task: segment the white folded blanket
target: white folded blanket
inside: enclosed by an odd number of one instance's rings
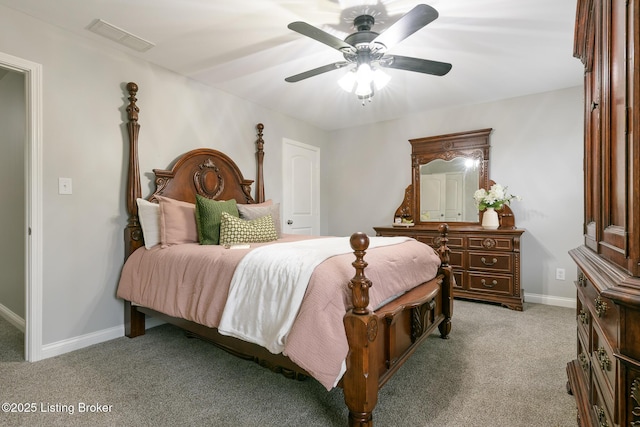
[[[220,333],[258,344],[275,354],[283,352],[286,339],[297,314],[314,268],[329,257],[353,252],[348,237],[330,237],[258,247],[247,254],[240,262],[233,276],[227,300],[218,329]],[[379,246],[394,245],[411,239],[406,237],[370,237],[369,249]]]

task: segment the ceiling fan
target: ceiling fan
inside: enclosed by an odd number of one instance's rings
[[[448,63],[396,55],[387,54],[388,50],[437,18],[439,13],[432,7],[421,3],[415,7],[380,34],[370,30],[375,22],[374,16],[367,14],[357,16],[354,20],[354,26],[358,31],[347,36],[344,41],[322,30],[304,22],[297,21],[287,25],[290,29],[327,45],[341,52],[346,60],[326,65],[298,74],[285,78],[286,82],[297,82],[327,72],[345,67],[351,64],[356,64],[355,68],[342,78],[339,83],[347,91],[355,90],[356,95],[363,101],[372,97],[374,92],[374,88],[379,89],[391,78],[381,71],[379,67],[404,70],[440,76],[447,74],[453,66]]]

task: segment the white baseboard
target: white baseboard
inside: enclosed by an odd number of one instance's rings
[[[560,297],[538,294],[524,293],[524,298],[525,302],[535,303],[548,305],[565,307],[570,308],[576,308],[576,302],[575,298]]]
[[[54,343],[43,345],[41,352],[41,359],[44,359],[56,356],[96,344],[124,336],[124,327],[121,325],[115,327],[63,340]]]
[[[25,332],[26,324],[25,320],[16,314],[4,305],[0,304],[0,316],[6,320],[17,328],[23,333]]]
[[[118,326],[91,333],[48,344],[42,346],[41,359],[49,358],[90,346],[114,339],[119,338],[124,336],[124,325]],[[147,318],[146,321],[145,329],[149,329],[166,323],[154,318]]]

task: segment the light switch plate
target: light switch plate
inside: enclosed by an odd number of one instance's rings
[[[67,178],[59,177],[59,194],[62,195],[67,195],[72,194],[72,180],[71,178]]]

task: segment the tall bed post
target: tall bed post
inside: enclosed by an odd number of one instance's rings
[[[372,413],[377,403],[379,385],[377,353],[375,343],[378,333],[378,317],[367,308],[369,304],[369,289],[373,283],[365,277],[364,270],[368,264],[364,259],[365,252],[369,245],[369,239],[366,234],[359,232],[352,235],[350,239],[350,243],[355,255],[356,259],[352,264],[355,269],[355,274],[348,285],[351,290],[353,308],[347,312],[343,319],[349,347],[349,351],[346,359],[346,371],[343,377],[343,386],[345,402],[349,410],[349,426],[369,427],[373,426]]]
[[[141,226],[139,220],[137,203],[136,199],[141,197],[141,191],[140,176],[138,154],[138,137],[140,126],[138,123],[138,117],[139,109],[136,104],[138,87],[136,83],[130,81],[126,87],[129,94],[129,103],[126,109],[128,118],[127,127],[129,142],[129,154],[127,188],[126,187],[127,211],[129,216],[124,235],[125,245],[125,260],[137,249],[144,244]],[[145,315],[137,311],[130,301],[125,301],[124,313],[125,335],[132,338],[141,335],[145,334]]]
[[[129,103],[126,109],[128,118],[127,127],[129,142],[129,151],[128,176],[126,193],[127,203],[127,211],[129,216],[127,226],[125,230],[125,260],[137,249],[143,245],[143,237],[138,215],[138,209],[136,199],[141,197],[141,191],[140,176],[138,154],[138,137],[140,126],[138,123],[138,117],[139,109],[136,104],[138,87],[136,83],[130,82],[126,87],[129,94]]]
[[[257,160],[256,194],[255,198],[257,203],[261,203],[265,201],[265,195],[263,173],[263,165],[264,153],[263,149],[264,145],[263,134],[264,126],[261,122],[256,125],[258,132],[258,138],[256,142],[257,148],[256,154]]]
[[[440,233],[440,244],[438,249],[438,253],[441,260],[440,272],[444,275],[444,280],[442,288],[443,313],[445,317],[443,321],[438,326],[442,339],[448,339],[451,329],[451,320],[453,312],[453,287],[455,283],[455,277],[452,268],[449,264],[450,260],[450,250],[447,245],[448,241],[448,236],[447,238],[449,228],[447,224],[441,224],[438,229]]]

